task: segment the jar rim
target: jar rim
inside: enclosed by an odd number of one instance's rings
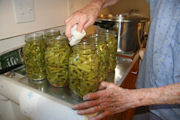
[[[25,41],[26,41],[30,40],[28,39],[31,38],[31,40],[39,40],[36,38],[42,38],[43,40],[43,33],[41,32],[32,32],[34,33],[25,34]]]
[[[101,34],[105,33],[104,34],[108,33],[109,34],[116,34],[116,31],[107,29],[101,29],[100,34]],[[102,32],[103,32],[103,33],[102,33]]]
[[[55,41],[64,42],[62,43],[68,42],[67,37],[66,37],[62,35],[58,35],[58,36],[47,39],[45,42],[47,42],[47,44],[53,41]]]
[[[92,46],[96,46],[93,44],[94,45],[90,44],[87,40],[83,40],[76,45],[72,46],[72,49],[76,49],[80,47],[83,49],[86,49],[88,45],[89,46],[91,46],[89,47],[93,50],[96,48]]]
[[[60,34],[60,29],[58,28],[49,28],[51,29],[47,29],[44,31],[45,35],[45,36],[49,34],[52,35],[54,35],[56,33]]]
[[[97,42],[102,41],[100,42],[105,42],[106,40],[105,41],[105,36],[102,34],[95,33],[97,34],[92,34],[86,37],[88,38],[86,39],[91,38],[96,38],[94,40],[96,43],[97,45]],[[102,39],[99,39],[100,36]],[[89,41],[91,40],[86,40]]]

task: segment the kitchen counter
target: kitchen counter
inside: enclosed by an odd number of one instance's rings
[[[0,75],[0,77],[2,77],[11,78],[7,80],[9,80],[14,83],[16,84],[20,84],[25,87],[28,88],[29,88],[38,93],[53,100],[57,101],[65,105],[70,107],[75,104],[82,102],[82,99],[79,98],[74,95],[70,92],[69,88],[57,88],[50,86],[46,80],[41,82],[35,82],[28,80],[28,78],[23,75],[24,73],[24,69],[18,69],[20,70],[16,70],[15,72],[8,75]],[[134,58],[133,60],[128,58],[124,58],[117,56],[117,64],[115,70],[115,75],[114,73],[110,73],[108,78],[109,80],[107,81],[112,81],[111,79],[115,78],[114,82],[115,82],[116,85],[120,86],[123,81],[126,77],[127,75],[130,71],[134,64],[138,59],[139,55],[137,53]]]
[[[71,120],[87,120],[87,116],[81,116],[76,113],[77,112],[71,109],[72,105],[77,104],[82,102],[82,99],[81,99],[76,96],[72,94],[68,88],[57,88],[50,86],[48,82],[46,81],[39,82],[35,82],[28,80],[28,78],[24,76],[25,72],[24,67],[17,69],[13,72],[7,73],[3,75],[0,75],[0,95],[4,96],[11,101],[18,104],[20,108],[22,114],[23,114],[27,117],[33,120],[58,120],[62,119]],[[112,81],[114,77],[114,83],[119,86],[120,86],[127,76],[139,58],[139,54],[136,54],[133,58],[133,59],[117,56],[117,64],[115,69],[115,73],[110,73],[109,78],[108,76],[108,81]]]
[[[25,70],[23,67],[17,69],[12,72],[7,73],[2,75],[0,75],[0,95],[8,102],[10,101],[16,104],[17,103],[18,108],[22,114],[31,119],[32,120],[87,120],[87,116],[81,116],[76,113],[77,112],[71,109],[72,105],[77,104],[82,102],[82,99],[81,99],[76,96],[72,94],[68,88],[57,88],[50,86],[48,82],[47,81],[37,82],[30,81],[25,75]],[[119,55],[117,58],[117,64],[114,74],[113,72],[109,74],[108,81],[114,81],[115,84],[119,86],[124,84],[126,78],[138,59],[139,59],[139,54],[136,54],[133,58],[133,59],[121,57]],[[16,49],[22,48],[25,44],[24,40],[24,36],[19,36],[14,38],[10,38],[6,40],[1,40],[0,43],[1,44],[0,51],[0,55],[7,53]],[[130,82],[131,84],[131,80],[129,80]]]

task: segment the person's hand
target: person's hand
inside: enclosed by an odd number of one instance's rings
[[[71,35],[71,28],[76,24],[78,24],[77,29],[78,32],[82,32],[82,30],[87,28],[89,26],[93,24],[94,24],[95,21],[97,17],[100,10],[100,5],[93,3],[90,4],[83,8],[79,10],[74,13],[73,14],[72,16],[68,17],[65,21],[66,28],[65,32],[66,36],[70,39]]]
[[[117,113],[122,112],[128,109],[133,108],[135,107],[136,99],[136,94],[135,96],[136,90],[130,90],[121,88],[112,83],[104,82],[102,82],[99,88],[101,90],[99,91],[94,93],[90,93],[84,96],[83,99],[87,101],[73,106],[72,109],[77,110],[78,110],[78,114],[83,115],[89,114],[98,113],[98,115],[94,117],[90,118],[90,120],[99,120],[109,115],[111,115]]]

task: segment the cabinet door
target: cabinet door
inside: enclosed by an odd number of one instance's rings
[[[30,120],[28,119],[23,115],[21,114],[20,110],[19,105],[18,105],[15,103],[11,101],[7,98],[3,96],[0,95],[0,120]]]

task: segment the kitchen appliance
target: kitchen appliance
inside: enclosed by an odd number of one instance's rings
[[[13,51],[12,51],[7,54],[8,53],[1,55],[0,56],[0,74],[7,72],[13,69],[22,65],[23,65],[22,54],[22,49],[17,49]]]
[[[143,42],[144,33],[144,29],[147,24],[149,20],[148,18],[143,17],[139,15],[123,14],[119,14],[121,15],[116,15],[115,17],[111,18],[106,17],[100,18],[99,17],[95,23],[95,25],[102,27],[100,28],[115,30],[117,35],[118,43],[118,50],[117,48],[118,53],[125,54],[133,53],[137,51],[140,47],[142,40]]]

